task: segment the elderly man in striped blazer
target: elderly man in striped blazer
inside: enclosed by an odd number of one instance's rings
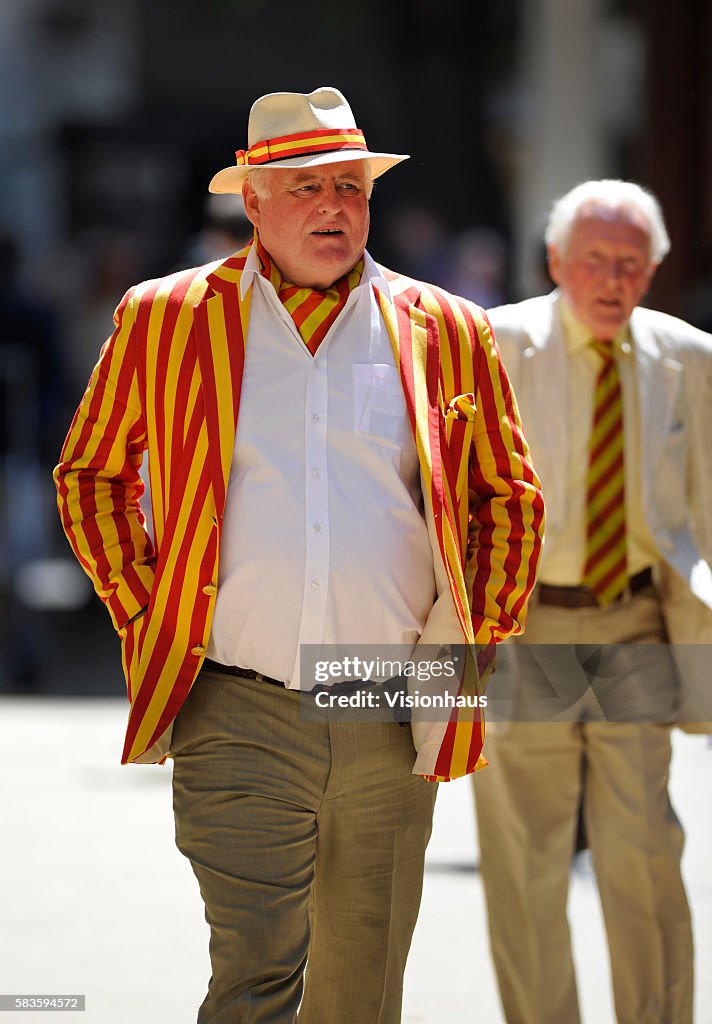
[[[407,650],[420,665],[426,643],[445,655],[459,646],[488,653],[498,641],[521,631],[539,554],[543,517],[542,499],[505,372],[483,311],[461,299],[384,270],[365,252],[372,181],[406,157],[370,151],[342,94],[322,87],[309,94],[275,93],[257,100],[249,117],[248,147],[210,183],[212,192],[241,192],[256,233],[252,245],[226,260],[142,284],[128,291],[71,428],[55,475],[64,528],[120,635],[130,703],[124,762],[160,762],[172,756],[177,843],[197,875],[211,931],[212,976],[199,1022],[294,1022],[309,1024],[396,1024],[400,1017],[403,970],[417,913],[437,782],[470,773],[480,766],[483,731],[476,659],[457,674],[447,710],[404,728],[391,711],[356,721],[328,710],[315,720],[305,711],[315,680],[300,651]],[[144,529],[139,467],[148,452],[154,539]],[[338,690],[363,695],[371,679],[356,671]],[[433,671],[428,696],[446,682]]]

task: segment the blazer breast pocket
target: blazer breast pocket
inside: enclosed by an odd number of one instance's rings
[[[476,411],[475,396],[469,392],[452,398],[444,408],[444,417],[446,440],[449,448],[455,445],[462,447],[466,442],[468,447],[471,441]]]

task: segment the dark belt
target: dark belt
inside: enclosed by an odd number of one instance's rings
[[[265,675],[254,670],[218,663],[206,657],[201,668],[210,671],[242,678],[247,678],[285,688],[285,682]],[[311,692],[316,693],[323,691],[333,693],[349,693],[358,688],[368,688],[379,684],[356,679],[344,681],[327,686],[318,686]]]
[[[204,658],[202,669],[236,677],[252,679],[284,688],[284,682],[255,671],[256,670],[224,665],[208,658]],[[357,689],[364,689],[379,686],[387,688],[395,684],[398,685],[399,681],[395,679],[384,683],[368,682],[361,680],[350,680],[328,686],[318,686],[309,693],[313,695],[319,692],[326,692],[338,694],[350,693]],[[410,719],[410,712],[408,708],[403,711],[394,711],[394,717],[399,725],[407,725]]]
[[[538,588],[538,603],[543,605],[567,608],[577,608],[598,607],[599,604],[595,594],[587,587],[582,586],[574,587],[540,584]],[[629,579],[627,587],[613,603],[615,603],[652,585],[653,581],[651,568],[646,568]]]
[[[284,687],[284,682],[255,671],[255,670],[225,665],[216,662],[206,657],[203,662],[202,667],[205,670],[233,676],[252,679],[278,686]]]

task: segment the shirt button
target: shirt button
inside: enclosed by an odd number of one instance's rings
[[[205,646],[199,645],[195,645],[191,650],[191,654],[198,656],[205,654],[206,650]]]
[[[312,417],[312,421],[317,424],[320,420],[320,418],[318,414],[313,414]]]
[[[202,588],[202,592],[206,595],[211,596],[217,592],[217,588],[215,584],[211,583]]]
[[[318,369],[320,364],[318,359],[314,359],[313,364],[314,368],[317,369]]]
[[[311,581],[311,586],[314,591],[318,591],[320,587],[320,581],[315,579]]]
[[[314,468],[313,470],[312,468],[312,474],[313,478],[319,478],[321,474],[319,469],[318,468]]]
[[[316,522],[313,525],[313,530],[316,534],[320,532],[322,528],[320,523]]]

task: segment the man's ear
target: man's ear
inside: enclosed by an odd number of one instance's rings
[[[555,246],[549,245],[547,248],[547,256],[549,275],[556,285],[561,285],[561,258]]]
[[[247,178],[243,184],[243,189],[242,193],[245,212],[247,217],[254,226],[259,229],[259,198]]]

